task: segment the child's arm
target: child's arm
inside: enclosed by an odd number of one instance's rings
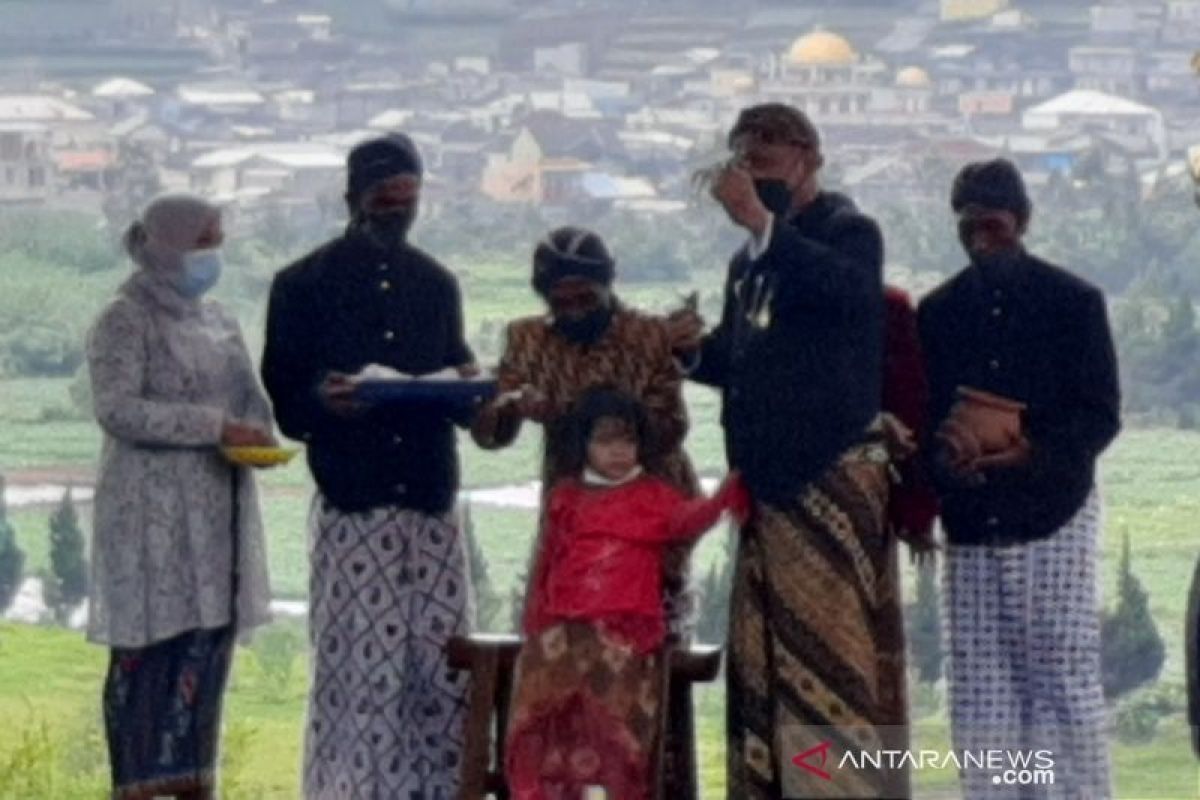
[[[749,495],[738,473],[733,471],[725,480],[711,498],[698,498],[684,502],[673,511],[667,524],[666,533],[669,541],[684,541],[697,538],[713,526],[725,511],[731,512],[740,525],[749,514],[751,503]]]

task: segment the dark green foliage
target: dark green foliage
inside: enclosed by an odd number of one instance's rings
[[[56,510],[52,514],[49,521],[51,574],[50,578],[54,583],[52,595],[54,602],[49,604],[54,610],[58,621],[66,623],[71,611],[87,597],[87,567],[84,538],[72,497],[72,489],[68,488]]]
[[[1102,668],[1104,692],[1109,699],[1119,698],[1156,679],[1165,661],[1165,646],[1150,611],[1148,593],[1132,570],[1128,533],[1124,537],[1120,566],[1117,604],[1114,611],[1106,613],[1102,622]]]

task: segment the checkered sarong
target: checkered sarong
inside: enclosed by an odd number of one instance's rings
[[[1095,490],[1068,524],[1046,539],[1011,547],[950,546],[946,566],[946,609],[949,637],[949,689],[953,739],[956,750],[1050,750],[1054,761],[1053,786],[1009,786],[993,783],[994,772],[967,768],[962,776],[965,796],[977,800],[1041,797],[1068,800],[1102,800],[1111,797],[1106,711],[1101,683],[1096,544],[1100,527],[1100,503]]]

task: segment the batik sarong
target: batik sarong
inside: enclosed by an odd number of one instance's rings
[[[463,535],[452,516],[432,516],[391,506],[360,513],[341,513],[317,498],[311,520],[310,633],[312,676],[305,741],[304,792],[311,800],[455,800],[459,787],[468,681],[467,673],[449,669],[444,648],[451,637],[469,633],[473,608]]]
[[[1031,760],[1034,769],[1047,766],[1046,757],[1052,761],[1053,785],[1017,785],[1004,782],[1004,774],[977,766],[978,757],[967,764],[962,774],[964,794],[974,800],[1007,800],[1011,798],[1052,798],[1066,800],[1104,800],[1111,797],[1106,710],[1101,679],[1096,552],[1100,518],[1098,496],[1093,492],[1079,512],[1061,529],[1046,539],[1009,547],[951,546],[947,553],[945,598],[949,635],[948,683],[954,748],[969,751],[1005,751],[1004,759]]]
[[[757,506],[739,541],[731,600],[727,677],[728,797],[743,800],[778,800],[782,798],[903,798],[909,795],[907,770],[866,768],[834,771],[836,754],[858,749],[875,750],[907,747],[904,641],[895,545],[884,523],[888,494],[888,454],[883,441],[870,441],[850,449],[819,479],[808,485],[788,507]],[[810,752],[814,769],[797,766],[792,759]]]

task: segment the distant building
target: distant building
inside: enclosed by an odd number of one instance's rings
[[[341,184],[344,178],[345,154],[341,149],[328,145],[312,143],[280,143],[276,142],[217,149],[199,156],[192,162],[189,172],[191,189],[208,197],[227,202],[271,195],[313,197]]]
[[[940,0],[940,19],[945,22],[960,22],[987,18],[1007,8],[1009,4],[1007,0]]]
[[[1118,47],[1076,46],[1068,50],[1068,66],[1074,77],[1076,88],[1104,92],[1112,94],[1137,95],[1141,89],[1139,78],[1139,52],[1133,47]]]
[[[762,82],[761,91],[764,96],[793,104],[815,118],[824,121],[863,116],[869,107],[873,87],[881,82],[885,69],[882,63],[863,59],[845,38],[831,31],[816,30],[795,40],[785,54],[774,64],[771,77]]]
[[[1055,131],[1073,128],[1086,131],[1103,131],[1122,143],[1133,153],[1161,157],[1166,157],[1168,147],[1163,114],[1158,110],[1119,96],[1088,90],[1073,90],[1025,110],[1022,119],[1023,127],[1029,131]]]
[[[0,203],[40,203],[45,201],[53,194],[55,173],[50,151],[50,131],[45,125],[31,122],[0,122]]]
[[[548,46],[535,48],[533,52],[533,69],[537,72],[551,72],[566,76],[582,76],[586,74],[587,66],[587,46],[582,42],[569,42]]]
[[[51,134],[51,146],[55,148],[77,148],[105,141],[107,137],[105,127],[93,114],[66,100],[50,95],[17,94],[13,95],[0,95],[0,125],[13,124],[31,124],[44,126]]]
[[[929,122],[935,93],[934,84],[927,70],[917,65],[904,66],[894,73],[879,59],[861,56],[845,37],[831,31],[815,30],[795,40],[781,57],[772,65],[770,77],[761,82],[759,94],[795,105],[823,125],[893,125],[902,120],[911,121],[919,117]]]

